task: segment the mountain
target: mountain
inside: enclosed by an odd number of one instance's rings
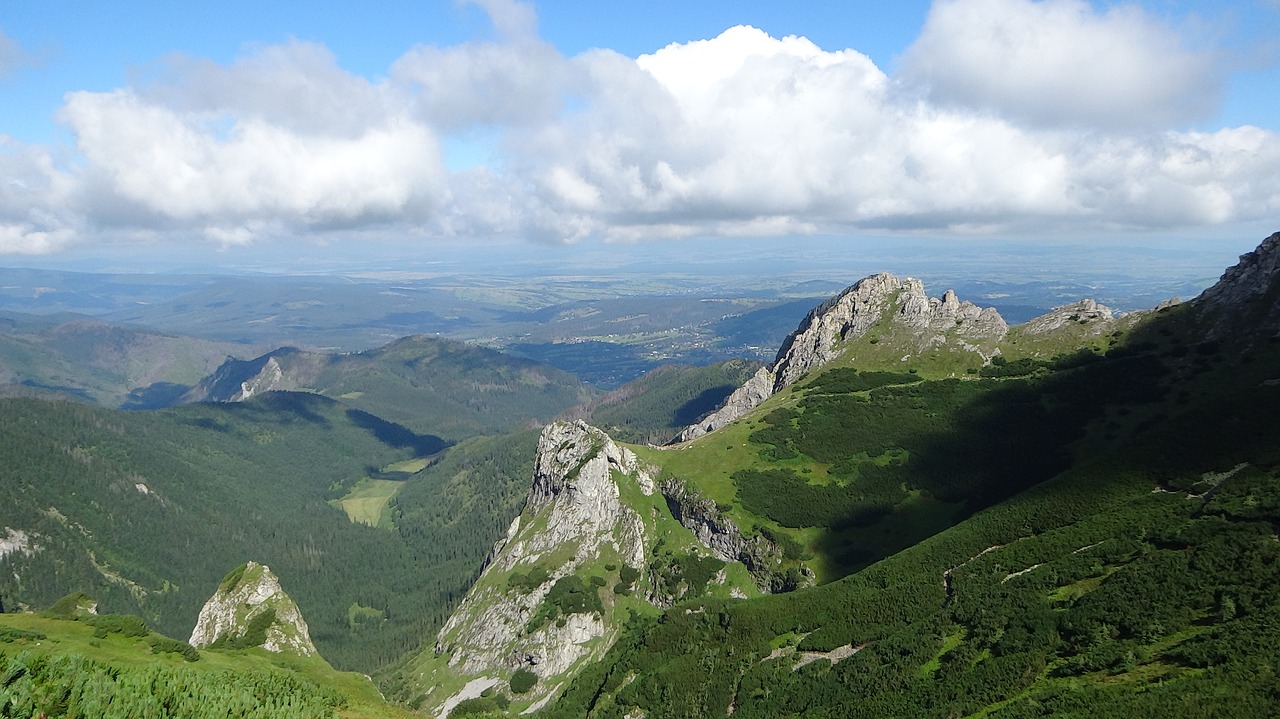
[[[663,456],[682,457],[662,468],[707,466],[743,439],[754,446],[756,473],[788,467],[767,477],[775,492],[757,476],[734,474],[715,501],[734,505],[730,518],[771,518],[810,537],[837,493],[815,475],[839,467],[832,445],[858,449],[869,416],[909,431],[877,440],[892,468],[900,461],[906,490],[935,501],[960,501],[962,510],[927,535],[842,578],[812,588],[751,601],[698,600],[633,625],[605,659],[582,672],[546,716],[1039,716],[1201,716],[1208,701],[1215,716],[1265,716],[1275,701],[1269,671],[1280,645],[1280,551],[1275,528],[1280,525],[1279,349],[1267,339],[1274,334],[1278,235],[1271,237],[1195,301],[1120,319],[1086,302],[1010,330],[999,350],[972,373],[959,362],[952,379],[927,357],[902,361],[907,378],[851,371],[841,364],[872,349],[869,340],[846,341],[830,359],[732,423]],[[1076,333],[1096,322],[1101,330],[1083,332],[1084,348],[1044,358],[1045,333]],[[861,405],[877,410],[814,442],[827,417]],[[848,485],[871,493],[879,470],[846,474]],[[943,396],[961,400],[954,423],[929,423],[929,414],[944,415]],[[825,539],[805,547],[818,555],[841,535],[832,525]],[[714,489],[706,472],[689,472],[684,479]],[[918,337],[879,338],[901,346]]]
[[[749,575],[739,566],[732,572],[684,526],[674,520],[648,466],[601,431],[580,421],[552,423],[539,438],[533,484],[524,509],[494,548],[482,574],[438,636],[434,651],[410,663],[405,672],[412,706],[442,715],[477,704],[485,691],[503,691],[502,701],[513,709],[536,710],[563,689],[565,681],[602,656],[617,639],[627,614],[644,613],[705,592],[726,596],[758,594]]]
[[[202,608],[188,643],[195,647],[227,647],[236,648],[259,647],[271,652],[292,654],[305,657],[317,656],[318,652],[311,640],[309,630],[296,603],[285,593],[278,579],[267,566],[251,561],[232,570],[220,583],[217,590]]]
[[[1268,341],[1276,315],[1278,234],[1265,242],[1195,301],[1122,316],[1086,299],[1011,328],[993,311],[960,302],[952,293],[930,300],[919,283],[882,274],[862,281],[813,311],[783,345],[776,359],[731,396],[720,416],[671,449],[626,448],[587,424],[553,426],[545,432],[528,506],[430,652],[412,666],[425,668],[423,705],[442,713],[538,707],[551,717],[860,716],[1040,716],[1075,711],[1121,716],[1193,716],[1209,694],[1224,716],[1256,716],[1272,702],[1269,675],[1247,669],[1280,658],[1279,526],[1280,348]],[[746,601],[702,589],[635,608],[623,627],[610,617],[608,587],[618,582],[605,570],[595,588],[583,580],[555,590],[607,547],[654,546],[627,531],[631,514],[697,530],[682,551],[746,570],[756,589],[776,594]],[[596,535],[583,517],[568,523],[586,534],[565,531],[540,510],[561,466],[565,496],[600,509],[611,531]],[[582,641],[543,669],[543,616],[560,616]],[[664,552],[632,553],[637,586],[653,599]],[[612,467],[608,482],[573,474],[593,461]],[[664,502],[645,500],[645,478]],[[570,613],[554,594],[573,596]]]
[[[583,417],[649,438],[688,405],[682,386],[726,389],[679,369],[535,432],[461,440],[438,458],[415,458],[390,421],[315,394],[267,392],[240,402],[128,414],[47,402],[0,406],[0,438],[11,467],[0,469],[0,487],[18,502],[0,525],[0,593],[7,606],[40,606],[70,586],[92,586],[103,610],[135,609],[149,621],[179,623],[168,603],[213,591],[221,569],[253,556],[281,570],[309,621],[319,650],[338,666],[370,667],[390,697],[435,716],[652,717],[1117,717],[1268,716],[1274,712],[1280,651],[1280,348],[1280,324],[1280,236],[1276,234],[1194,300],[1123,315],[1085,299],[1016,325],[949,292],[931,299],[919,281],[876,274],[810,312],[775,355],[681,442],[664,447],[625,443]],[[270,360],[288,377],[288,354],[272,353],[249,377],[274,378]]]
[[[41,396],[92,402],[110,407],[143,408],[171,402],[218,366],[228,355],[252,352],[247,346],[106,323],[87,317],[67,313],[45,317],[15,313],[0,314],[0,396]]]
[[[479,434],[491,434],[519,428],[530,423],[541,424],[568,408],[591,399],[595,393],[567,373],[547,365],[454,341],[420,335],[403,338],[377,349],[345,355],[283,347],[251,360],[228,360],[183,397],[183,401],[239,401],[264,392],[276,390],[308,391],[331,397],[357,409],[403,425],[418,432],[436,435],[452,441]]]

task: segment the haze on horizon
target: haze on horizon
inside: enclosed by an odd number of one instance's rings
[[[1222,245],[1227,258],[1274,231],[1280,203],[1280,119],[1275,100],[1280,3],[1270,0],[1105,2],[1078,0],[941,0],[898,3],[809,3],[795,10],[765,2],[681,4],[422,0],[361,5],[278,6],[56,3],[0,9],[0,92],[8,109],[0,129],[0,264],[106,259],[126,265],[221,262],[298,268],[380,258],[432,259],[470,253],[491,264],[558,256],[549,246],[625,250],[633,257],[731,255],[754,243],[801,238],[820,253],[856,252],[866,243],[1010,240],[1118,247]]]

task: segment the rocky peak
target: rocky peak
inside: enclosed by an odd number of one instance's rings
[[[684,430],[677,441],[688,441],[727,424],[816,368],[826,364],[840,355],[846,342],[864,335],[883,322],[904,330],[901,334],[913,338],[913,344],[923,348],[952,336],[964,339],[1004,339],[1009,327],[994,308],[981,308],[967,301],[960,301],[953,291],[947,290],[941,298],[929,298],[921,281],[910,277],[901,279],[890,273],[880,273],[863,279],[815,308],[784,341],[772,365],[761,370],[747,383],[732,394],[721,408]]]
[[[1239,321],[1246,318],[1254,330],[1261,329],[1273,334],[1280,330],[1280,284],[1277,280],[1280,269],[1280,231],[1263,240],[1256,249],[1241,256],[1237,264],[1227,269],[1217,283],[1207,289],[1193,301],[1194,305],[1207,315],[1212,323],[1208,331],[1208,339],[1218,339],[1228,334]]]
[[[283,347],[251,360],[241,360],[230,357],[212,373],[184,395],[183,402],[213,401],[218,402],[231,402],[242,401],[269,391],[284,389],[296,389],[298,384],[286,371],[287,365],[296,364],[296,358],[306,353],[291,347]]]
[[[1091,299],[1083,299],[1076,302],[1062,306],[1029,321],[1020,327],[1022,333],[1032,335],[1050,333],[1071,323],[1086,324],[1099,323],[1109,323],[1115,319],[1113,310]]]
[[[312,656],[317,654],[306,624],[297,605],[284,591],[277,578],[266,565],[251,561],[225,576],[214,595],[203,606],[189,642],[192,646],[240,648],[254,646],[278,653],[290,653],[302,656]]]
[[[436,638],[437,663],[426,678],[428,686],[439,686],[442,678],[465,679],[472,690],[496,685],[520,668],[534,673],[540,682],[525,698],[550,697],[571,670],[605,653],[620,631],[621,621],[610,616],[611,604],[606,601],[604,612],[575,612],[541,624],[535,620],[559,580],[574,580],[581,571],[607,561],[636,568],[647,565],[647,553],[654,540],[641,515],[623,500],[624,491],[658,498],[651,472],[631,451],[617,444],[605,432],[580,421],[556,422],[546,427],[539,440],[534,475],[525,509],[496,544],[482,574]],[[444,715],[470,690],[450,693],[430,688],[425,705]],[[524,577],[514,589],[511,577]]]

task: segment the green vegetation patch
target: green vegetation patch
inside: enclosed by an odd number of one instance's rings
[[[228,633],[221,634],[208,648],[212,649],[242,649],[261,646],[266,640],[267,631],[276,623],[277,615],[275,607],[270,607],[251,618],[241,634],[234,636]]]
[[[218,591],[225,594],[233,592],[239,585],[248,567],[247,563],[240,565],[229,572],[224,577],[219,584]]]
[[[884,483],[877,485],[868,483],[871,491],[862,490],[860,486],[812,485],[790,470],[783,469],[741,470],[733,474],[744,508],[790,528],[813,527],[839,528],[847,526],[865,526],[888,514],[898,502],[906,498],[906,492],[900,486]]]
[[[509,683],[510,688],[513,694],[524,694],[532,690],[538,680],[537,675],[528,669],[522,668],[516,671],[512,676]]]
[[[586,582],[576,575],[570,574],[557,580],[529,621],[525,631],[530,634],[549,622],[556,622],[562,625],[565,618],[569,615],[577,613],[591,613],[604,614],[604,608],[596,586]]]
[[[391,502],[404,486],[404,481],[383,479],[361,478],[346,495],[334,502],[346,512],[351,522],[389,530],[393,530],[392,515],[390,508]]]

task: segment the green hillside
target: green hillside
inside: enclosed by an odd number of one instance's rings
[[[1280,505],[1277,492],[1280,448],[1280,348],[1250,335],[1205,342],[1201,309],[1184,306],[1152,316],[1103,354],[1073,354],[1046,361],[1006,363],[956,379],[912,380],[910,362],[901,376],[828,369],[775,397],[745,420],[682,449],[647,455],[725,505],[739,523],[790,533],[805,544],[821,579],[854,573],[824,586],[748,601],[700,601],[635,625],[604,661],[583,673],[547,716],[741,717],[1202,716],[1209,701],[1215,716],[1263,716],[1273,708],[1280,629]]]
[[[213,370],[231,354],[248,354],[252,350],[246,346],[136,328],[116,326],[81,316],[64,314],[45,317],[8,313],[0,314],[0,396],[46,396],[98,403],[104,406],[142,408],[163,400],[168,404]]]
[[[677,446],[651,446],[709,410],[758,367],[748,362],[659,370],[607,396],[565,412],[591,393],[540,366],[420,336],[352,356],[286,350],[225,369],[204,385],[213,395],[256,383],[248,401],[133,413],[31,399],[0,400],[0,525],[0,603],[7,610],[44,608],[69,591],[88,591],[106,612],[134,613],[166,635],[182,638],[227,569],[251,560],[269,563],[303,612],[320,653],[335,667],[374,673],[385,695],[456,717],[523,714],[560,719],[843,717],[1252,717],[1273,715],[1280,695],[1280,242],[1277,233],[1195,302],[1122,317],[1082,302],[1014,329],[951,296],[935,301],[879,278],[878,314],[838,327],[812,315],[787,342],[824,360],[732,423]],[[265,695],[290,697],[279,715],[395,715],[360,678],[251,651],[184,653],[181,642],[99,629],[136,624],[128,619],[65,621],[0,614],[0,716],[70,715],[70,698],[122,693],[140,706],[168,693],[135,689],[144,680],[230,707],[227,691],[253,697],[231,715],[275,715]],[[555,414],[587,418],[614,436],[577,422],[496,435]]]
[[[743,383],[760,367],[762,363],[746,360],[731,360],[702,367],[671,365],[658,368],[610,392],[591,403],[581,413],[586,421],[603,429],[616,439],[625,442],[665,444],[685,427],[716,408],[732,391]]]
[[[231,401],[242,398],[247,383],[251,393],[270,390],[300,390],[318,393],[425,434],[435,435],[450,441],[483,434],[495,434],[544,423],[566,409],[593,398],[596,393],[569,374],[548,365],[451,340],[413,335],[365,352],[338,354],[282,348],[252,360],[230,360],[187,395],[187,400]]]
[[[7,542],[0,564],[0,600],[8,608],[45,606],[69,591],[87,591],[102,600],[105,610],[137,614],[169,636],[188,636],[200,607],[228,569],[251,559],[272,565],[308,619],[317,648],[336,666],[371,671],[414,649],[441,624],[473,576],[475,568],[517,509],[501,503],[442,522],[418,514],[434,502],[432,473],[409,477],[397,501],[396,532],[355,523],[328,501],[342,497],[370,472],[413,456],[413,433],[314,394],[273,393],[244,403],[188,406],[165,411],[121,413],[83,405],[24,399],[0,400],[0,491],[7,499],[0,517],[0,541]],[[455,485],[484,497],[494,476],[460,478]]]
[[[133,616],[107,615],[58,618],[31,614],[0,614],[0,716],[19,718],[78,716],[103,718],[156,716],[209,717],[269,717],[276,719],[327,717],[409,717],[409,713],[383,702],[370,680],[358,674],[336,672],[322,659],[279,655],[260,650],[200,650],[151,631]]]

